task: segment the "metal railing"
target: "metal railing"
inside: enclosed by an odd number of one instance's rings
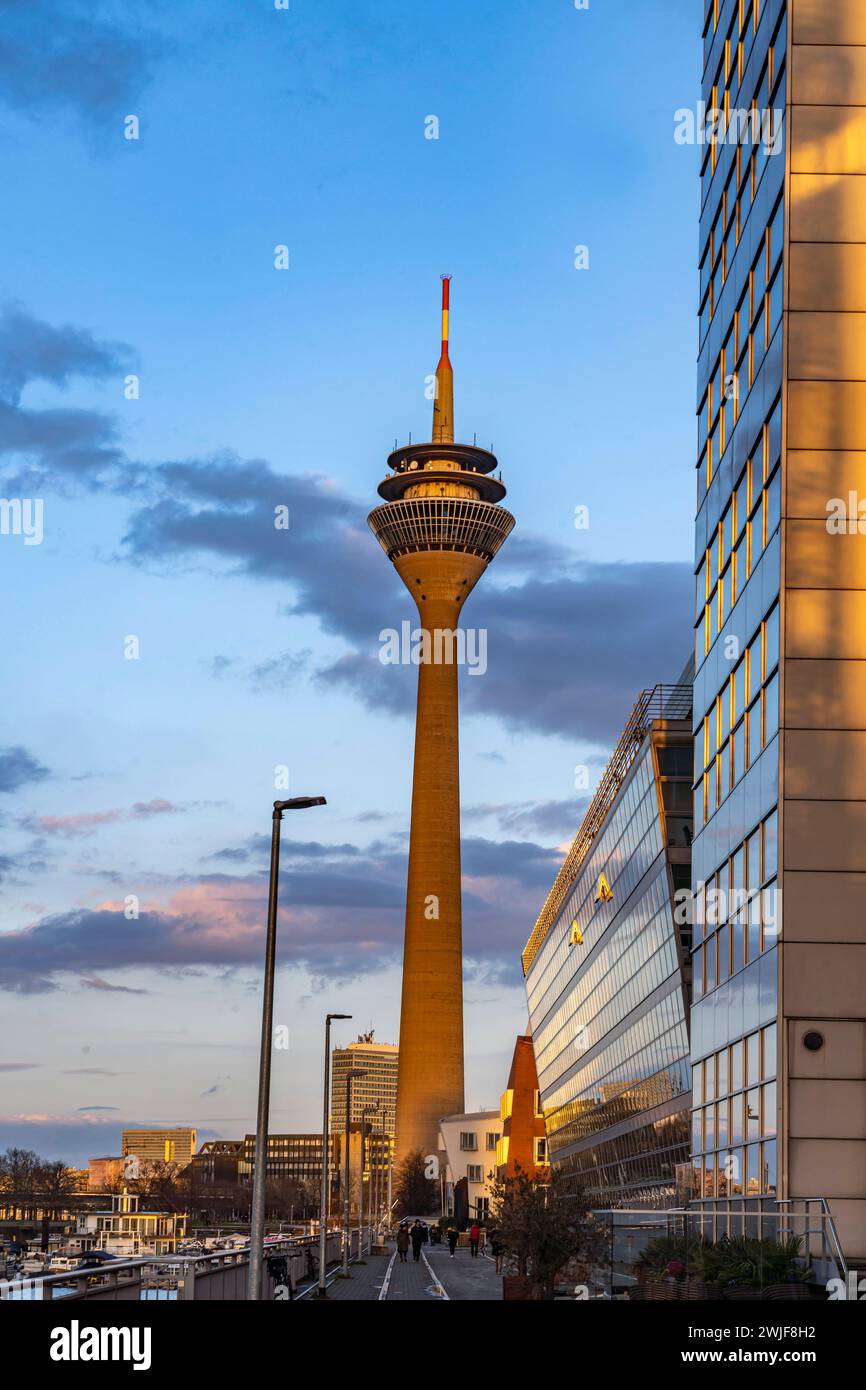
[[[388,502],[374,509],[368,517],[368,524],[390,559],[417,551],[442,550],[470,553],[491,560],[515,526],[515,519],[506,509],[494,503],[461,498],[433,497]]]
[[[84,1299],[115,1301],[162,1299],[189,1301],[246,1300],[250,1249],[250,1245],[210,1252],[143,1257],[82,1268],[66,1273],[33,1276],[0,1283],[0,1300],[74,1301]],[[307,1278],[318,1278],[318,1235],[309,1237],[268,1240],[264,1246],[265,1269],[264,1297],[274,1299],[276,1286],[266,1266],[271,1257],[286,1257],[289,1279],[294,1290]],[[328,1235],[328,1264],[336,1263],[341,1257],[342,1232],[333,1229]],[[357,1258],[358,1231],[351,1232],[350,1258]]]
[[[814,1283],[825,1284],[834,1277],[846,1281],[847,1267],[828,1202],[820,1197],[777,1199],[771,1197],[743,1198],[697,1200],[688,1207],[658,1211],[620,1208],[594,1211],[593,1216],[607,1228],[608,1252],[594,1267],[594,1283],[604,1296],[619,1297],[638,1284],[637,1261],[650,1242],[664,1236],[682,1242],[682,1259],[688,1279],[689,1240],[700,1239],[715,1243],[724,1237],[750,1236],[782,1242],[792,1236],[802,1244],[798,1262],[804,1272],[810,1267]]]

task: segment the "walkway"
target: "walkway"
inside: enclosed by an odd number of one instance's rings
[[[495,1274],[493,1261],[481,1254],[474,1260],[468,1249],[458,1249],[452,1260],[446,1246],[428,1246],[423,1249],[422,1259],[416,1263],[410,1250],[405,1264],[400,1262],[392,1245],[387,1257],[372,1256],[363,1264],[350,1265],[350,1279],[335,1278],[328,1284],[328,1301],[498,1301],[502,1298],[502,1278]],[[303,1302],[312,1301],[308,1296]]]

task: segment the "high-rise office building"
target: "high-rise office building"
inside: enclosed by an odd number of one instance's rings
[[[495,474],[497,459],[484,449],[454,442],[453,377],[449,356],[449,279],[443,278],[441,354],[435,377],[432,442],[405,445],[389,455],[387,476],[377,489],[384,502],[369,515],[368,523],[418,606],[421,627],[411,656],[419,669],[404,948],[396,1134],[397,1160],[411,1151],[437,1154],[439,1118],[463,1110],[464,1092],[460,819],[458,748],[458,667],[467,652],[466,631],[458,628],[466,600],[513,527],[514,519],[500,504],[507,490]]]
[[[121,1153],[123,1157],[134,1156],[142,1163],[149,1163],[185,1165],[191,1162],[195,1152],[197,1131],[193,1128],[165,1128],[161,1129],[126,1129],[122,1130]]]
[[[376,1042],[371,1031],[358,1037],[357,1041],[344,1048],[335,1048],[332,1053],[331,1078],[331,1132],[341,1134],[346,1129],[347,1073],[352,1070],[364,1071],[366,1075],[353,1080],[351,1122],[352,1126],[360,1126],[364,1110],[368,1111],[365,1123],[377,1131],[394,1136],[395,1128],[399,1050],[396,1045]],[[368,1112],[377,1104],[380,1108],[377,1117]]]
[[[636,704],[524,950],[523,964],[531,1031],[547,1137],[547,1151],[559,1194],[581,1191],[594,1207],[672,1207],[681,1196],[681,1176],[689,1170],[689,1112],[691,1096],[688,1029],[690,931],[675,921],[675,893],[690,886],[691,800],[691,668],[677,684],[644,692]]]
[[[313,1133],[298,1134],[269,1134],[267,1142],[267,1179],[277,1182],[294,1183],[308,1187],[315,1194],[321,1181],[322,1163],[322,1135]],[[239,1157],[240,1178],[252,1180],[254,1174],[256,1138],[255,1134],[247,1134],[243,1141],[242,1153]],[[329,1165],[334,1182],[338,1173],[339,1151],[339,1137],[332,1134],[329,1143]]]
[[[697,466],[694,883],[697,896],[693,964],[694,1171],[696,1195],[717,1216],[750,1199],[827,1197],[847,1255],[866,1253],[866,693],[866,539],[860,534],[858,490],[866,473],[866,137],[866,7],[861,0],[710,0],[705,11],[703,98],[710,112],[722,112],[702,152]],[[840,508],[854,523],[839,526]]]

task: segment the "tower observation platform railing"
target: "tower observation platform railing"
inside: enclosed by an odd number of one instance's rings
[[[420,497],[385,503],[373,510],[368,519],[371,529],[389,558],[418,551],[443,550],[473,554],[491,560],[515,526],[514,517],[499,505],[474,499],[443,496],[439,497]]]

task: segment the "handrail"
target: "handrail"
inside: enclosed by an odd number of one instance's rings
[[[8,1283],[5,1289],[10,1292],[38,1282],[40,1286],[64,1285],[104,1275],[108,1276],[130,1271],[141,1271],[146,1267],[173,1265],[186,1263],[223,1265],[241,1262],[249,1258],[249,1240],[245,1245],[221,1250],[200,1252],[184,1251],[138,1257],[127,1260],[112,1260],[90,1265],[81,1265],[64,1272],[26,1275]],[[318,1248],[319,1237],[286,1237],[276,1239],[269,1237],[263,1243],[264,1252],[283,1252],[288,1249]],[[339,1228],[335,1228],[328,1234],[340,1234]],[[88,1252],[84,1252],[85,1260]]]

